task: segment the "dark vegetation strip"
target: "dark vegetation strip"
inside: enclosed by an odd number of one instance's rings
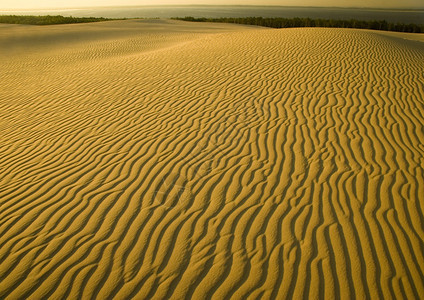
[[[367,29],[402,32],[418,33],[424,33],[424,25],[397,23],[390,23],[384,20],[376,21],[363,21],[351,19],[351,20],[316,19],[304,18],[272,18],[254,17],[232,18],[203,18],[186,17],[182,18],[173,18],[173,19],[186,21],[199,22],[209,22],[232,23],[261,26],[275,28],[313,27],[323,27]]]
[[[54,16],[49,15],[45,16],[33,16],[19,15],[21,16],[15,15],[0,15],[0,23],[17,24],[40,25],[68,24],[75,23],[83,23],[98,22],[112,20],[117,20],[115,19],[111,19],[100,17],[102,18],[88,17],[66,17],[58,15]]]

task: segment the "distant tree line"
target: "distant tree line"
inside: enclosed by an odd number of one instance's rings
[[[272,18],[254,17],[232,18],[203,18],[186,17],[182,18],[174,18],[172,19],[196,22],[209,22],[232,23],[261,26],[275,28],[311,27],[324,27],[347,28],[369,29],[378,30],[403,32],[418,33],[424,33],[424,25],[397,23],[390,23],[384,20],[376,21],[363,21],[351,19],[351,20],[316,19],[306,18]]]
[[[58,15],[54,16],[49,15],[45,16],[37,16],[15,15],[0,15],[0,23],[17,24],[40,25],[66,24],[75,23],[82,23],[97,22],[111,20],[106,18],[82,17],[81,18],[75,17],[66,17]]]

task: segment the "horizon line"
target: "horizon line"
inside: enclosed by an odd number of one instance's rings
[[[88,6],[62,7],[46,7],[18,8],[0,8],[0,14],[2,10],[4,11],[16,11],[39,10],[61,10],[76,9],[113,8],[120,8],[143,7],[191,7],[195,6],[210,7],[264,7],[299,8],[323,8],[332,9],[330,8],[339,9],[353,9],[384,10],[388,11],[393,10],[407,10],[411,11],[424,10],[424,6],[422,7],[406,8],[408,7],[393,7],[389,8],[377,7],[355,6],[309,6],[295,5],[297,6],[289,5],[270,5],[248,4],[222,4],[218,5],[212,4],[152,4],[150,5],[110,5]]]

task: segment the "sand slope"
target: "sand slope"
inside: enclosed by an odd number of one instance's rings
[[[424,292],[424,44],[370,31],[331,29],[288,29],[276,30],[218,24],[198,24],[162,21],[133,21],[41,27],[16,26],[0,28],[1,57],[0,88],[0,299],[154,298],[275,299],[293,298],[419,299]]]

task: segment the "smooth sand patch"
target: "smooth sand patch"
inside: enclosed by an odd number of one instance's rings
[[[156,21],[125,21],[45,27],[19,26],[0,27],[0,87],[0,298],[11,299],[81,298],[196,299],[296,298],[419,299],[424,292],[424,73],[424,44],[363,30],[310,28],[273,30],[234,25]]]

